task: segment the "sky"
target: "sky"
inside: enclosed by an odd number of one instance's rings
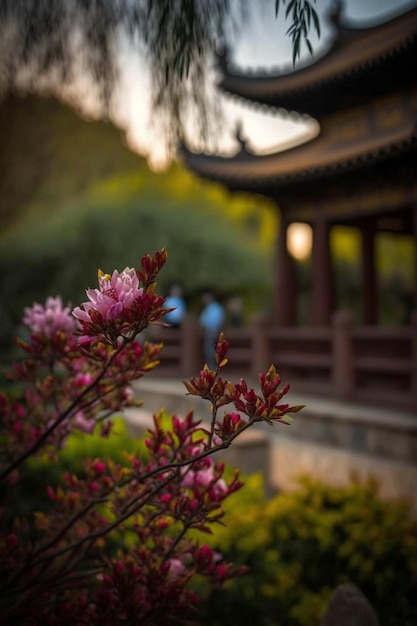
[[[282,22],[279,29],[274,16],[272,2],[265,5],[264,16],[259,12],[254,13],[251,24],[242,33],[235,50],[234,61],[242,67],[254,69],[275,66],[282,72],[286,67],[290,72],[293,67],[291,42],[285,35],[286,26]],[[281,120],[277,115],[271,115],[248,113],[248,107],[244,107],[243,125],[245,133],[257,152],[273,151],[277,146],[283,146],[294,137],[295,141],[306,132],[306,136],[317,133],[315,125],[308,127],[304,123]],[[417,4],[408,0],[345,0],[345,9],[342,14],[343,23],[356,26],[364,26],[380,22],[408,7]],[[330,45],[332,33],[326,26],[326,22],[322,17],[321,21],[323,31],[319,40],[312,35],[312,40],[315,56],[319,56]],[[322,16],[324,11],[328,10],[331,4],[330,0],[317,0],[316,6]],[[231,113],[239,116],[242,107],[231,106]],[[310,55],[305,49],[302,62],[312,62]]]
[[[131,148],[147,158],[151,167],[156,170],[165,168],[170,163],[163,139],[153,128],[150,101],[150,77],[145,65],[138,60],[134,61],[130,50],[122,47],[120,59],[121,81],[118,98],[115,103],[114,121],[125,131],[126,141]],[[283,9],[276,20],[273,0],[263,2],[248,0],[248,14],[238,35],[231,44],[231,61],[242,69],[252,71],[278,69],[282,72],[292,70],[292,51],[290,39],[284,34],[288,26],[283,17]],[[238,146],[234,136],[237,120],[242,124],[243,133],[251,150],[257,153],[273,152],[317,134],[318,124],[307,124],[301,121],[285,119],[277,112],[255,112],[249,103],[237,103],[220,93],[226,119],[226,128],[221,137],[216,150],[224,154],[231,154],[236,151]],[[343,22],[360,27],[378,23],[417,4],[417,0],[344,0],[342,15]],[[322,33],[319,41],[315,36],[311,37],[315,56],[323,54],[331,39],[331,33],[323,16],[334,0],[317,0],[315,6],[321,18]],[[304,50],[300,61],[305,63],[312,57]],[[84,105],[88,111],[89,103],[85,94]],[[82,93],[87,94],[89,89],[84,89]],[[213,85],[215,89],[215,79],[213,75]]]

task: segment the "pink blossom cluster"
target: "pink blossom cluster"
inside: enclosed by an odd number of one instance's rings
[[[112,275],[106,274],[99,270],[98,275],[99,288],[86,290],[88,301],[73,309],[73,315],[80,322],[82,330],[82,343],[90,343],[96,341],[105,341],[116,347],[118,342],[131,340],[149,325],[157,322],[167,312],[163,307],[165,298],[158,296],[154,291],[155,278],[165,263],[167,258],[166,250],[156,253],[153,258],[147,255],[142,260],[142,271],[127,267],[121,272],[114,270]]]
[[[75,330],[75,322],[70,313],[70,306],[64,307],[60,296],[55,297],[48,297],[44,305],[36,303],[31,307],[25,307],[24,312],[23,323],[28,326],[33,333],[40,334],[44,334],[49,337],[58,332],[71,333]]]
[[[132,305],[135,299],[139,297],[143,294],[143,289],[139,287],[139,281],[135,269],[127,267],[120,273],[115,269],[112,275],[106,274],[99,270],[98,275],[99,289],[87,289],[86,293],[89,300],[73,310],[73,316],[83,322],[89,323],[93,321],[95,315],[98,312],[105,321],[117,319],[121,314],[124,309],[129,309]]]
[[[214,462],[212,457],[206,457],[185,470],[184,470],[182,483],[184,487],[193,491],[198,488],[202,487],[207,489],[212,501],[220,501],[227,491],[227,487],[223,478],[215,475]]]

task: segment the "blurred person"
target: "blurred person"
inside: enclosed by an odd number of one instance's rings
[[[227,303],[228,322],[231,327],[241,327],[243,324],[243,301],[241,297],[237,295],[230,297]]]
[[[163,322],[168,323],[173,328],[180,328],[186,313],[186,304],[183,295],[183,291],[181,286],[179,283],[175,283],[170,286],[169,293],[163,307],[175,309],[166,314],[163,318]]]
[[[220,332],[225,319],[225,312],[223,307],[217,300],[215,294],[211,291],[206,291],[202,297],[203,308],[199,317],[199,322],[204,332],[203,351],[205,361],[210,369],[216,369],[215,356],[215,346]]]

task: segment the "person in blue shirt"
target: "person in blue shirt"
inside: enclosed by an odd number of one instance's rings
[[[203,350],[205,361],[210,369],[215,369],[216,365],[215,360],[215,346],[223,325],[225,318],[225,312],[223,307],[217,300],[213,291],[206,291],[203,295],[202,300],[204,307],[199,316],[199,322],[204,332]]]
[[[171,311],[164,316],[162,321],[169,324],[170,327],[177,328],[181,327],[186,311],[186,304],[183,295],[183,291],[181,285],[177,283],[175,283],[170,286],[169,294],[166,299],[164,305],[165,308],[171,308],[175,309]]]

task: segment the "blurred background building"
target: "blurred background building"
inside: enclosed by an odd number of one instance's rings
[[[373,27],[359,29],[343,25],[338,9],[330,15],[334,36],[332,44],[322,56],[288,73],[247,73],[229,64],[226,56],[220,57],[221,89],[248,101],[299,114],[317,122],[317,135],[304,143],[273,154],[259,155],[251,152],[240,128],[236,131],[241,149],[233,156],[191,152],[184,144],[180,154],[184,164],[203,178],[222,183],[231,191],[245,191],[264,195],[274,201],[280,214],[280,226],[277,240],[275,302],[270,322],[265,328],[264,355],[261,350],[255,351],[261,361],[273,361],[300,391],[314,391],[344,399],[365,401],[417,410],[417,350],[416,346],[417,276],[417,186],[415,176],[416,157],[417,85],[412,63],[417,51],[417,12],[415,8]],[[408,299],[401,328],[380,326],[379,271],[376,249],[378,237],[386,233],[413,244],[414,285]],[[331,230],[340,226],[355,229],[360,235],[360,310],[355,313],[342,306],[337,297],[338,276],[334,274]],[[295,266],[297,258],[310,258],[307,318],[301,321],[300,293]]]

